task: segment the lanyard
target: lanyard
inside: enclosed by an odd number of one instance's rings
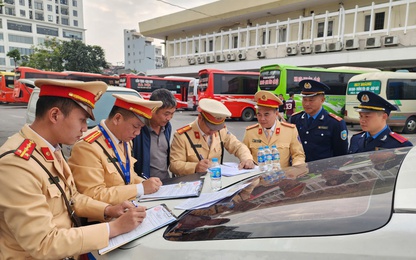
[[[130,183],[130,163],[129,156],[126,156],[126,167],[124,167],[124,165],[120,158],[119,154],[113,142],[106,131],[105,130],[101,125],[98,125],[98,126],[103,134],[104,136],[110,144],[115,153],[115,154],[120,165],[124,175],[126,179],[126,184]],[[128,143],[124,142],[124,148],[127,154],[127,144]]]

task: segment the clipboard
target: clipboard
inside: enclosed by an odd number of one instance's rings
[[[112,238],[109,241],[109,245],[106,247],[98,250],[98,254],[101,255],[105,254],[126,244],[134,240],[138,239],[147,235],[176,221],[177,221],[177,218],[165,204],[162,204],[146,209],[146,217],[142,223],[132,231],[128,232]]]
[[[154,193],[142,195],[139,199],[140,202],[159,200],[174,199],[182,198],[199,197],[204,183],[204,179],[199,179],[199,180],[184,182],[174,183],[166,185],[162,185],[158,191]]]

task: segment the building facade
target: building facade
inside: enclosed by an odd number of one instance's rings
[[[12,49],[18,49],[21,55],[30,55],[33,51],[31,46],[43,43],[47,37],[55,37],[62,40],[70,40],[75,39],[85,42],[85,33],[83,17],[83,0],[2,0],[3,4],[0,15],[0,70],[11,71],[15,66],[14,61],[5,55]]]
[[[151,75],[181,75],[196,76],[200,69],[213,68],[228,70],[247,70],[258,71],[261,66],[273,64],[287,64],[301,66],[318,66],[322,67],[351,66],[371,67],[387,70],[405,69],[416,70],[416,22],[414,14],[416,10],[416,0],[378,0],[373,2],[362,0],[343,1],[325,0],[279,0],[238,1],[238,5],[232,0],[221,0],[210,4],[145,21],[139,23],[140,31],[143,35],[164,40],[167,68],[147,71]]]
[[[145,37],[134,29],[132,30],[124,30],[124,52],[125,68],[126,70],[135,71],[139,73],[145,73],[149,70],[159,69],[163,67],[162,52],[162,47],[153,45],[154,39],[149,37]]]

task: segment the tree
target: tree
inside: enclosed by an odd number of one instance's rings
[[[103,68],[108,68],[105,58],[104,50],[100,46],[96,46],[86,45],[82,42],[78,40],[72,40],[70,41],[66,41],[62,43],[61,54],[62,57],[65,62],[64,66],[66,70],[75,71],[89,72],[94,73],[101,73]]]
[[[33,47],[34,53],[30,54],[28,59],[27,66],[39,69],[53,71],[60,71],[64,70],[63,61],[60,53],[62,43],[60,39],[54,38],[47,38],[44,42]]]
[[[8,57],[12,58],[14,62],[16,68],[17,66],[17,62],[21,60],[21,55],[18,49],[12,49],[14,50],[10,50],[6,55]]]

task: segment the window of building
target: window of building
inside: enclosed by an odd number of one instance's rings
[[[57,5],[55,8],[55,13],[58,14],[59,14],[59,7]]]
[[[44,16],[43,13],[35,13],[35,20],[43,21],[44,20]]]
[[[13,42],[29,44],[33,44],[33,37],[22,36],[18,35],[9,34],[8,37],[9,38],[9,42]]]
[[[72,3],[73,6],[76,7],[77,7],[77,0],[73,0]]]
[[[63,30],[63,36],[64,38],[68,38],[78,40],[82,40],[82,33],[80,32],[71,31],[67,30]]]
[[[211,51],[209,52],[213,51],[213,40],[209,40],[208,45],[208,51]]]
[[[16,16],[15,10],[14,7],[5,7],[5,14],[8,15]]]
[[[60,17],[58,15],[56,18],[56,24],[57,24],[61,23],[59,22],[60,20],[59,21]]]
[[[37,26],[37,33],[40,34],[54,36],[59,36],[58,29],[54,28],[52,28],[41,26]]]
[[[61,8],[61,14],[65,15],[69,15],[69,12],[67,8]]]
[[[49,22],[53,22],[53,15],[48,15],[48,20]]]
[[[30,24],[21,23],[9,21],[7,23],[7,29],[11,30],[27,32],[32,32],[32,28]]]
[[[233,48],[238,48],[238,36],[233,36]]]
[[[271,34],[271,32],[269,29],[268,34],[268,40],[266,44],[266,33],[268,32],[264,31],[263,30],[262,39],[262,43],[263,45],[268,44],[272,43],[271,42],[271,36],[270,38]]]
[[[73,15],[74,17],[78,17],[78,11],[77,10],[73,10]]]
[[[33,53],[33,49],[27,48],[23,48],[10,46],[9,49],[10,51],[15,49],[19,50],[19,51],[22,56],[25,55],[29,55]]]
[[[20,16],[22,17],[26,17],[26,11],[24,10],[20,10]]]
[[[317,35],[318,39],[319,37],[323,37],[324,35],[324,31],[325,23],[323,22],[319,23],[318,24],[318,30]],[[333,32],[333,21],[328,21],[327,37],[328,36],[332,36]]]
[[[3,45],[0,45],[0,53],[5,53],[5,50]]]
[[[53,6],[50,4],[47,5],[47,10],[52,12],[53,10]]]
[[[69,25],[69,19],[67,18],[62,17],[61,22],[63,25]]]
[[[385,12],[380,12],[382,13],[376,13],[375,16],[374,30],[379,30],[384,28]]]
[[[43,10],[43,3],[39,2],[34,2],[34,5],[35,9],[39,10]]]
[[[278,36],[279,42],[285,42],[287,41],[286,37],[287,33],[287,29],[285,28],[280,28],[279,31],[279,38]]]
[[[0,65],[6,65],[5,58],[0,58]]]
[[[68,0],[60,0],[60,3],[64,5],[68,5]]]
[[[22,6],[25,6],[25,0],[19,0],[19,4]]]
[[[0,40],[1,40],[5,39],[3,37],[3,33],[0,33]]]
[[[74,20],[73,23],[75,27],[78,27],[78,20]]]

